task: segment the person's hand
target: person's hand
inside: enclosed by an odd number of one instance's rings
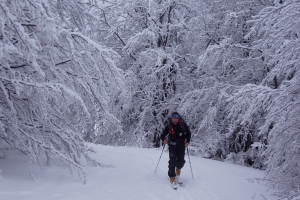
[[[169,141],[165,139],[163,142],[165,144],[169,143],[167,142]]]
[[[185,147],[186,147],[190,144],[188,142],[185,142]]]

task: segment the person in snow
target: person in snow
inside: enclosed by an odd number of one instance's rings
[[[162,134],[161,135],[161,141],[162,139],[164,145],[168,144],[169,148],[169,155],[168,176],[170,177],[170,181],[171,183],[175,183],[177,178],[177,182],[180,183],[180,176],[181,170],[185,163],[184,157],[185,155],[185,148],[189,145],[191,136],[191,133],[187,125],[182,119],[180,115],[176,112],[173,112],[170,117],[169,119],[169,123],[164,129]]]

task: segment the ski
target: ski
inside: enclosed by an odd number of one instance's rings
[[[183,182],[178,182],[178,185],[181,187],[185,187],[185,183]]]
[[[170,180],[170,183],[172,187],[174,190],[177,190],[179,187],[178,181],[177,178],[174,178],[174,180],[173,181]],[[170,178],[169,178],[170,179]]]
[[[171,183],[173,189],[176,190],[178,189],[178,184],[176,183]]]
[[[179,186],[184,187],[185,185],[181,178],[177,177],[176,178],[176,182]]]

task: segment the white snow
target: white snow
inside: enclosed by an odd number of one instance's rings
[[[52,200],[56,199],[71,200],[140,200],[175,200],[179,199],[186,200],[242,200],[253,199],[258,200],[263,199],[274,200],[277,198],[271,195],[274,191],[269,189],[263,182],[248,181],[263,177],[263,171],[237,165],[191,156],[191,162],[194,175],[194,179],[192,178],[188,156],[186,154],[186,163],[181,176],[186,186],[180,188],[176,191],[172,189],[167,176],[168,156],[167,150],[163,154],[155,175],[154,172],[160,156],[162,149],[147,149],[127,147],[115,147],[90,144],[97,153],[91,153],[93,157],[103,164],[113,165],[115,168],[103,168],[86,165],[85,169],[88,175],[86,186],[75,171],[72,176],[68,168],[64,164],[56,162],[50,166],[44,165],[41,170],[37,163],[32,163],[32,171],[36,180],[33,181],[27,169],[27,157],[19,151],[12,150],[8,151],[6,159],[0,159],[0,167],[2,175],[2,182],[0,178],[0,200]]]

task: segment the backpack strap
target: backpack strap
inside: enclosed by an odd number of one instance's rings
[[[183,132],[183,134],[187,134],[185,132],[185,128],[182,121],[181,121],[179,118],[178,123],[180,126]]]
[[[171,139],[175,139],[175,131],[173,126],[172,125],[171,123],[169,126],[170,131],[170,135]]]

